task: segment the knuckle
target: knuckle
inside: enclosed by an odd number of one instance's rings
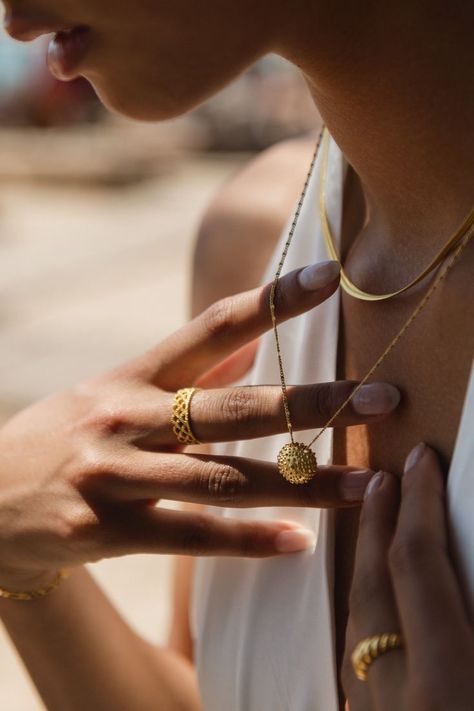
[[[101,462],[100,453],[92,446],[82,447],[74,456],[71,462],[65,468],[66,476],[73,488],[80,490],[85,486],[92,477],[101,470]]]
[[[75,456],[74,461],[69,465],[68,478],[72,486],[77,490],[84,492],[93,488],[96,489],[100,486],[114,484],[119,476],[113,462],[98,448],[93,446],[89,446],[81,449],[80,453]]]
[[[203,469],[201,475],[201,486],[204,490],[206,495],[210,496],[211,500],[226,504],[236,504],[243,499],[247,481],[244,475],[231,466],[224,464],[218,464],[209,461]]]
[[[86,513],[82,512],[76,514],[70,519],[68,529],[68,539],[75,549],[90,548],[92,542],[97,535],[98,525],[97,517],[90,512]]]
[[[183,550],[198,555],[204,554],[210,550],[212,542],[212,532],[207,521],[203,519],[197,519],[181,533],[181,545]]]
[[[389,564],[391,572],[395,576],[403,575],[407,574],[411,575],[426,565],[426,563],[432,555],[432,546],[429,539],[424,532],[415,529],[408,534],[406,534],[396,536],[389,550]]]
[[[371,609],[383,597],[383,588],[381,584],[381,576],[374,574],[374,568],[369,571],[358,571],[354,579],[350,593],[349,602],[350,612],[356,621],[364,615],[367,616],[367,611]]]
[[[129,428],[128,416],[118,407],[111,405],[107,406],[101,405],[95,408],[85,419],[84,425],[86,429],[101,437],[108,437],[121,434],[125,430]]]
[[[201,317],[206,331],[211,337],[217,337],[224,336],[232,329],[235,324],[235,314],[234,301],[231,297],[227,297],[216,302],[206,309]]]
[[[276,287],[274,294],[274,304],[276,312],[281,315],[288,311],[289,294],[288,296],[288,284],[286,279],[280,279]],[[268,298],[266,298],[261,301],[265,306],[266,310],[267,308]]]
[[[312,409],[325,419],[329,419],[333,414],[336,408],[336,403],[332,385],[328,383],[329,384],[321,384],[315,387],[312,391]]]
[[[77,503],[66,510],[59,512],[51,523],[51,533],[54,537],[55,541],[59,541],[63,549],[75,555],[86,554],[86,559],[91,560],[91,553],[96,546],[94,542],[97,538],[98,522],[97,515],[88,507],[82,504]]]
[[[228,391],[224,397],[222,408],[224,415],[229,422],[240,424],[247,424],[252,422],[258,414],[259,409],[258,401],[249,389],[239,388]]]

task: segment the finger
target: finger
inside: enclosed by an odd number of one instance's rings
[[[259,343],[259,339],[255,339],[233,353],[198,379],[195,385],[201,388],[220,388],[235,383],[245,376],[253,366],[258,349]]]
[[[350,635],[348,639],[348,650],[349,660],[357,644],[365,638],[386,633],[396,633],[400,631],[400,626],[392,588],[388,563],[388,553],[396,525],[399,502],[399,483],[396,477],[387,473],[379,472],[371,481],[367,490],[361,515],[353,581],[350,599]],[[357,694],[367,696],[370,689],[375,708],[383,708],[383,701],[394,682],[399,683],[404,659],[399,651],[390,651],[374,661],[368,674],[368,686],[358,689]],[[346,672],[353,675],[353,669]],[[394,694],[398,690],[393,688]]]
[[[360,504],[373,472],[338,466],[320,468],[310,484],[294,486],[281,477],[275,464],[249,459],[192,454],[157,454],[136,449],[113,464],[106,472],[87,478],[86,486],[104,499],[125,500],[166,499],[209,505],[240,508],[262,506],[315,506],[321,508],[347,507]]]
[[[276,386],[253,386],[214,390],[202,390],[195,393],[190,404],[189,417],[193,433],[201,443],[210,443],[258,438],[286,431],[287,427],[284,411],[281,388]],[[357,383],[346,381],[331,383],[288,387],[288,396],[294,430],[301,430],[323,427],[344,403],[356,387]],[[393,411],[400,402],[400,393],[392,384],[374,383],[363,386],[334,422],[335,426],[359,425],[379,419]],[[147,431],[147,436],[141,442],[142,446],[176,445],[176,441],[170,416],[173,406],[174,394],[166,394],[157,401],[156,390],[151,389],[148,410],[142,399],[140,407],[142,413],[139,425]]]
[[[198,512],[184,512],[150,507],[131,510],[127,507],[120,519],[120,525],[108,530],[108,548],[111,555],[123,555],[127,553],[153,553],[204,556],[237,556],[257,558],[301,552],[314,549],[315,537],[313,532],[290,522],[271,522],[243,521],[220,517]]]
[[[346,634],[346,651],[341,670],[341,679],[344,692],[347,702],[345,711],[375,711],[371,696],[369,684],[360,682],[355,674],[352,662],[352,653],[360,640],[355,631],[351,620],[349,618]]]
[[[438,458],[430,448],[423,444],[415,448],[407,460],[403,481],[400,514],[397,528],[390,554],[391,573],[410,661],[416,668],[420,678],[431,678],[430,668],[442,668],[454,680],[462,667],[457,650],[472,649],[472,634],[456,577],[448,555],[444,478]],[[434,631],[436,635],[436,644],[432,644]]]
[[[399,499],[399,484],[396,476],[379,471],[371,481],[368,487],[361,514],[353,580],[350,602],[351,615],[358,634],[365,637],[386,632],[398,632],[398,623],[388,564],[388,552],[395,529],[397,518]]]
[[[253,340],[271,327],[270,300],[271,284],[224,299],[214,304],[202,314],[171,336],[146,356],[146,367],[143,373],[149,380],[170,391],[193,384],[204,373],[231,353]],[[293,271],[281,278],[276,295],[276,310],[279,323],[304,312],[320,304],[335,292],[339,283],[339,265],[333,261]]]

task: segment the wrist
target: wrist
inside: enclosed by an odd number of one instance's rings
[[[51,592],[57,587],[67,575],[66,570],[58,570],[38,571],[15,571],[7,572],[2,569],[0,577],[0,598],[9,599],[33,599],[43,597]]]

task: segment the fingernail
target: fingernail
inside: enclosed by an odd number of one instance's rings
[[[340,266],[338,262],[334,261],[329,261],[311,265],[301,270],[298,276],[300,287],[306,291],[313,291],[318,290],[326,286],[336,279],[340,272]]]
[[[307,550],[314,550],[316,546],[316,538],[314,533],[308,529],[300,529],[283,531],[276,536],[275,543],[276,550],[281,553],[292,553],[301,552]]]
[[[373,476],[368,485],[365,494],[364,499],[366,499],[378,489],[381,485],[383,481],[384,477],[384,472],[379,472]]]
[[[373,472],[368,470],[358,470],[347,473],[342,479],[341,498],[346,502],[353,503],[362,502],[368,485],[373,477]]]
[[[375,383],[362,386],[359,391],[355,394],[352,400],[353,409],[359,414],[364,415],[370,415],[385,414],[391,412],[397,407],[400,402],[400,393],[398,389],[392,385],[381,383]]]
[[[426,445],[423,443],[419,443],[409,454],[406,460],[404,469],[404,473],[406,473],[422,460],[425,454],[427,449]]]

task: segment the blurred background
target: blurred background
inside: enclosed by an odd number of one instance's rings
[[[185,118],[155,125],[128,122],[104,111],[87,83],[81,80],[66,85],[54,81],[46,70],[44,40],[26,45],[14,42],[0,32],[0,423],[31,402],[136,355],[182,324],[187,316],[190,267],[195,234],[204,208],[221,184],[253,154],[282,139],[312,130],[316,116],[302,79],[282,60],[269,56],[221,94]],[[164,641],[168,628],[171,561],[163,557],[141,556],[93,565],[94,573],[132,624],[151,641]],[[38,711],[43,708],[0,627],[0,710],[5,711]]]

